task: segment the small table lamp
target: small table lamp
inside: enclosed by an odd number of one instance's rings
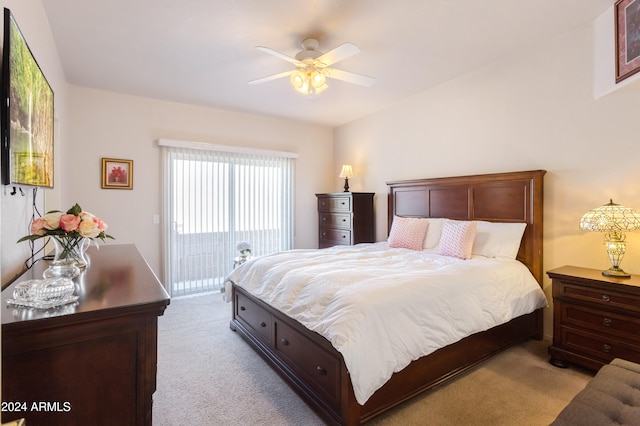
[[[619,205],[610,200],[608,204],[596,208],[589,211],[583,215],[580,221],[580,229],[587,231],[605,232],[605,238],[604,244],[608,253],[612,267],[601,273],[605,276],[622,277],[629,277],[631,276],[619,267],[625,253],[626,247],[624,231],[634,231],[640,229],[640,213],[630,208]]]
[[[349,192],[349,186],[348,181],[349,177],[353,177],[354,175],[351,164],[347,164],[342,166],[342,169],[339,176],[341,178],[345,178],[344,192]]]

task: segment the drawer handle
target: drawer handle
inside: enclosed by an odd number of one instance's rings
[[[603,321],[603,325],[608,327],[612,325],[612,320],[609,318],[604,318]]]
[[[260,326],[264,328],[265,327],[268,325],[266,323],[262,321],[261,323],[260,321]]]
[[[602,300],[605,302],[609,302],[611,299],[609,295],[602,295]]]
[[[289,345],[289,342],[286,338],[282,338],[281,341],[282,344],[286,346],[287,345]]]
[[[612,348],[610,345],[606,344],[604,344],[603,347],[603,351],[607,353],[611,353],[610,352]]]
[[[241,311],[245,311],[247,309],[243,306],[241,306],[240,309]]]
[[[317,366],[316,368],[316,372],[320,375],[324,376],[327,375],[327,371],[321,366]]]
[[[344,223],[348,222],[347,221],[347,220],[343,218],[342,221]]]
[[[341,204],[342,205],[346,205],[346,202],[342,201]]]
[[[325,217],[323,217],[322,220],[325,221],[328,219]]]
[[[345,239],[346,237],[346,235],[343,235],[342,238]]]

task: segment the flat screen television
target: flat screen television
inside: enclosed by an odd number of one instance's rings
[[[4,8],[4,37],[3,42],[0,113],[1,162],[0,167],[2,184],[7,185],[11,184],[53,187],[54,133],[54,93],[34,57],[9,9]]]

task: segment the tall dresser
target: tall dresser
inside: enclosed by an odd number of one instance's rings
[[[319,229],[319,247],[324,248],[337,245],[351,245],[366,242],[375,242],[374,209],[373,205],[374,193],[348,192],[336,193],[316,194],[318,203]]]
[[[599,270],[568,266],[564,266],[547,272],[552,281],[552,288],[554,312],[553,327],[553,344],[549,347],[550,361],[554,366],[565,367],[570,362],[593,370],[599,370],[602,365],[609,363],[616,357],[640,363],[640,276],[634,274],[629,278],[604,277]]]

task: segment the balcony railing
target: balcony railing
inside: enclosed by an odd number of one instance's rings
[[[236,241],[247,241],[252,245],[252,256],[264,255],[278,251],[281,246],[278,240],[279,230],[266,230],[234,233],[234,239],[229,232],[200,233],[194,234],[173,234],[173,256],[175,260],[170,279],[173,297],[208,292],[216,292],[222,289],[225,279],[233,270],[234,257],[238,255],[235,247]]]

